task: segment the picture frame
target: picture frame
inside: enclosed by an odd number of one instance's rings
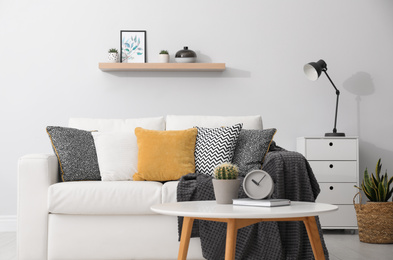
[[[146,56],[147,58],[146,51],[146,31],[140,30],[120,30],[120,63],[146,63],[147,61]]]

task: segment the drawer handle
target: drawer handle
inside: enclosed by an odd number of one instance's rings
[[[330,164],[329,167],[332,168],[334,167],[333,164]]]
[[[333,146],[333,142],[329,142],[329,146]]]
[[[330,186],[329,189],[332,190],[335,188],[332,186]]]

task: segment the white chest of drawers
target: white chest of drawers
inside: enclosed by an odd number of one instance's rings
[[[320,220],[323,229],[357,229],[356,213],[353,204],[353,198],[357,191],[354,185],[359,185],[359,159],[358,137],[299,137],[297,140],[297,151],[305,156],[309,163],[313,171],[320,186],[321,192],[316,201],[326,203],[338,205],[339,210],[330,214],[321,215]]]

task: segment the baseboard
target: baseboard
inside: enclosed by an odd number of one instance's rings
[[[16,232],[17,228],[17,219],[16,215],[2,215],[4,216],[0,216],[0,232]]]

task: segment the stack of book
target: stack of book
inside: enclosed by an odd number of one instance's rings
[[[252,206],[271,207],[282,206],[286,206],[291,204],[291,201],[287,199],[263,199],[259,200],[248,198],[241,198],[239,199],[233,199],[233,205]]]

